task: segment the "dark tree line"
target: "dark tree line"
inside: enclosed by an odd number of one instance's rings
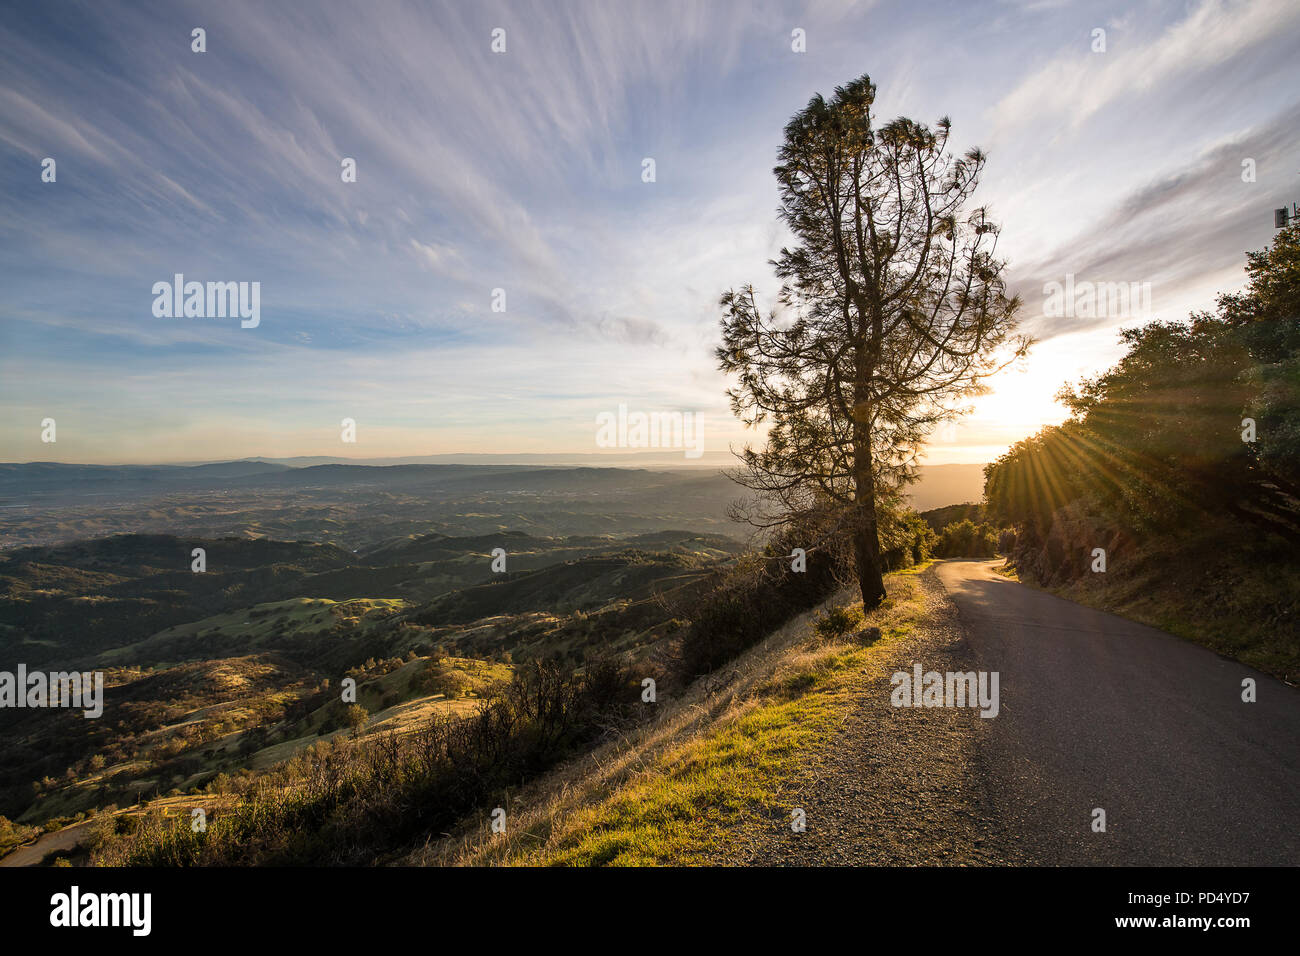
[[[1300,545],[1300,314],[1300,231],[1294,226],[1279,233],[1272,247],[1247,255],[1248,288],[1242,293],[1219,296],[1216,313],[1196,312],[1185,322],[1156,322],[1120,333],[1129,351],[1111,370],[1060,393],[1072,418],[1019,443],[986,469],[986,496],[991,515],[1016,524],[1039,540],[1050,526],[1054,511],[1077,500],[1119,524],[1158,532],[1194,523],[1203,514],[1225,514],[1267,533]]]

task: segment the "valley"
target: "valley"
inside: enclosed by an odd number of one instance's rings
[[[712,473],[452,465],[303,467],[232,463],[184,469],[6,464],[1,485],[28,503],[4,513],[6,549],[0,553],[0,657],[35,668],[102,672],[106,715],[98,721],[57,710],[0,709],[0,814],[13,822],[0,830],[0,853],[42,829],[85,824],[101,815],[130,820],[127,808],[200,795],[206,801],[322,742],[410,733],[436,719],[455,719],[476,712],[484,698],[510,681],[515,667],[532,659],[580,663],[593,653],[639,659],[659,653],[677,627],[672,608],[743,549],[743,533],[722,515],[735,486]],[[508,555],[507,573],[492,572],[495,549]],[[345,703],[339,687],[354,680],[355,698]],[[193,549],[204,551],[203,572],[192,570]]]

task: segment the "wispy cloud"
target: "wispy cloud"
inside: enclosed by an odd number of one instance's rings
[[[528,447],[585,450],[595,413],[623,402],[707,411],[723,445],[737,437],[711,357],[721,290],[751,281],[768,297],[777,289],[768,261],[783,244],[771,171],[784,121],[811,97],[866,71],[879,82],[881,117],[952,115],[960,139],[992,150],[985,194],[1004,223],[1005,248],[1026,298],[1062,271],[1111,273],[1203,299],[1269,236],[1262,211],[1284,202],[1297,119],[1296,6],[1282,3],[1109,4],[1086,11],[1048,1],[978,5],[811,2],[383,2],[370,5],[252,3],[22,7],[0,23],[0,267],[0,437],[12,458],[52,457],[31,422],[56,411],[81,424],[61,430],[57,456],[205,458],[264,453],[320,452],[345,409],[412,453]],[[256,331],[212,320],[153,318],[151,284],[180,272],[193,279],[261,281],[263,321]],[[1260,181],[1249,191],[1235,174],[1242,153],[1258,160]],[[1106,55],[1087,51],[1092,18],[1110,31]],[[1045,337],[1081,328],[1043,320],[1029,309],[1026,317]],[[57,159],[58,184],[40,183],[39,162]],[[193,27],[207,29],[207,53],[190,52]],[[1037,374],[1064,375],[1062,349]],[[356,160],[356,183],[341,181],[342,159]],[[791,50],[793,28],[806,31],[807,53]],[[495,28],[505,29],[506,53],[491,52]],[[655,159],[656,181],[642,182],[643,159]],[[506,290],[507,311],[491,311],[496,288]]]

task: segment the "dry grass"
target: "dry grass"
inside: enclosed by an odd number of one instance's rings
[[[661,716],[628,737],[604,745],[587,757],[570,763],[520,791],[508,810],[506,834],[490,835],[485,818],[469,830],[432,843],[405,861],[421,865],[679,865],[706,862],[727,839],[727,833],[745,814],[770,807],[777,785],[798,771],[799,761],[815,741],[831,735],[849,708],[848,679],[908,633],[921,605],[915,576],[924,567],[888,576],[886,603],[866,617],[866,624],[881,628],[883,638],[871,646],[819,639],[812,628],[818,609],[798,616],[719,673],[695,682],[679,700],[660,700]],[[833,597],[822,607],[846,603],[847,593]]]

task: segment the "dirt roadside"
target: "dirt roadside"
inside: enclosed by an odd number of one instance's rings
[[[891,676],[896,670],[910,673],[917,662],[926,671],[973,671],[969,647],[955,608],[931,567],[918,576],[925,604],[921,622],[881,660],[856,674],[854,701],[834,732],[807,755],[797,776],[782,785],[780,805],[802,808],[806,816],[804,832],[795,832],[785,810],[774,810],[765,819],[746,819],[713,862],[720,865],[774,866],[991,865],[1014,862],[992,848],[980,822],[983,789],[977,756],[982,720],[975,708],[907,708],[891,706]]]

